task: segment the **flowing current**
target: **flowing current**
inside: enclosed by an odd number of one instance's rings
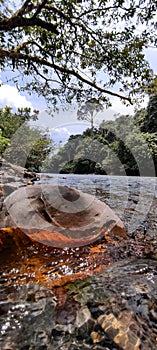
[[[141,223],[145,221],[148,213],[150,212],[153,201],[157,196],[157,182],[156,178],[144,177],[113,176],[95,175],[83,175],[67,174],[67,175],[42,174],[41,177],[43,183],[48,181],[49,183],[61,185],[67,185],[75,188],[95,196],[99,199],[103,201],[111,207],[115,212],[126,224],[128,233],[130,233],[138,228]]]

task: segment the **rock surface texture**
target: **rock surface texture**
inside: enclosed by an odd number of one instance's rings
[[[41,243],[54,247],[62,248],[69,247],[74,247],[86,245],[102,237],[109,232],[126,239],[127,238],[123,224],[116,214],[104,203],[97,199],[93,196],[74,189],[67,186],[55,186],[47,184],[42,186],[37,185],[25,188],[21,188],[11,194],[5,199],[4,204],[5,209],[3,221],[3,228],[8,227],[18,227],[32,239]]]

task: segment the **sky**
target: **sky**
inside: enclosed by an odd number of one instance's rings
[[[8,105],[15,109],[24,107],[28,107],[32,109],[37,109],[40,111],[38,120],[35,124],[33,121],[33,126],[39,126],[43,131],[48,128],[49,130],[49,134],[53,139],[55,144],[59,144],[60,142],[65,143],[68,139],[71,134],[77,134],[81,133],[91,125],[86,121],[78,121],[77,116],[77,106],[75,105],[69,106],[68,110],[64,111],[63,110],[62,106],[60,106],[59,111],[50,116],[46,111],[47,107],[44,98],[39,97],[35,94],[31,96],[26,93],[23,93],[17,90],[16,86],[10,83],[0,85],[0,107],[5,107],[3,106]],[[115,114],[120,113],[120,114],[125,113],[123,114],[133,113],[133,106],[125,107],[116,96],[112,98],[113,107],[106,110],[106,108],[103,113],[98,113],[95,119],[95,126],[98,126],[102,120],[108,120],[113,119]],[[3,73],[0,77],[0,82],[3,82]]]
[[[3,106],[8,105],[14,108],[30,107],[33,111],[33,109],[37,109],[40,111],[39,116],[39,120],[34,124],[44,130],[48,128],[49,130],[49,134],[53,139],[55,144],[59,146],[60,142],[65,143],[68,139],[71,134],[78,134],[84,131],[84,130],[91,125],[86,121],[78,121],[77,116],[77,109],[75,105],[69,106],[69,110],[63,111],[62,106],[60,106],[58,114],[56,111],[53,116],[49,115],[46,111],[47,107],[44,98],[40,97],[40,98],[35,94],[31,96],[26,93],[19,92],[16,87],[10,82],[7,84],[3,84],[4,73],[1,73],[0,78],[0,83],[2,83],[0,87],[0,107],[5,107]],[[127,107],[116,97],[111,97],[112,107],[104,110],[103,112],[98,113],[95,119],[95,126],[98,126],[102,120],[109,120],[114,119],[117,114],[134,114],[134,106],[131,105]],[[157,49],[149,48],[146,52],[146,57],[155,73],[157,73]],[[142,107],[146,106],[148,102],[148,98],[146,98],[141,106]]]

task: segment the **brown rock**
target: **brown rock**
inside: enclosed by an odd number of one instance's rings
[[[30,240],[29,237],[28,237],[22,233],[20,229],[16,228],[3,228],[5,229],[0,229],[0,252],[5,250],[6,249],[10,249],[16,253],[16,249],[21,249],[21,247],[25,246],[25,247],[30,244]]]
[[[86,245],[93,242],[102,237],[109,232],[113,233],[117,236],[122,236],[125,240],[127,237],[122,222],[115,214],[105,203],[98,200],[93,196],[81,192],[67,186],[62,186],[43,185],[39,186],[31,186],[26,188],[24,187],[19,189],[6,198],[4,205],[9,214],[3,220],[3,227],[18,227],[32,239],[39,242],[50,246],[62,248],[67,247],[74,247]]]
[[[83,306],[77,311],[76,320],[76,325],[79,329],[81,327],[91,319],[91,317],[92,317],[90,312],[87,306]]]
[[[91,337],[94,344],[101,342],[104,338],[104,335],[101,334],[97,332],[93,331],[91,333]]]
[[[75,323],[78,330],[78,335],[80,336],[78,337],[85,338],[86,334],[91,333],[91,331],[93,328],[95,322],[92,318],[90,311],[87,306],[83,306],[77,311],[76,318],[76,323]]]
[[[130,326],[134,324],[136,326],[136,322],[134,319],[132,311],[128,310],[123,310],[117,318],[113,313],[101,315],[98,319],[98,323],[100,324],[102,328],[114,342],[118,345],[124,350],[139,350],[140,348],[140,343],[141,345],[140,339],[135,332],[132,331]],[[138,331],[138,327],[136,327],[135,326],[135,330],[137,328]]]

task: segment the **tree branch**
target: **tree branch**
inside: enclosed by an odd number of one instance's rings
[[[51,10],[54,12],[52,13],[58,14],[60,18],[62,18],[69,23],[70,23],[71,26],[74,26],[74,24],[71,19],[71,17],[67,15],[59,9],[52,5],[48,4],[47,5],[46,3],[45,8],[50,11]],[[75,19],[77,19],[77,17],[72,17]]]
[[[47,2],[47,0],[42,0],[44,1],[40,4],[38,6],[36,10],[36,11],[32,17],[32,19],[35,19],[41,11],[42,9],[43,8],[44,8]]]
[[[20,9],[19,9],[15,12],[11,18],[15,18],[23,15],[28,11],[32,10],[34,7],[34,6],[31,2],[31,0],[26,0]]]
[[[0,57],[6,57],[10,58],[14,60],[19,59],[26,61],[28,61],[51,68],[58,71],[59,72],[68,74],[69,76],[73,76],[77,78],[80,81],[92,87],[96,90],[102,93],[108,94],[117,97],[121,98],[120,99],[128,101],[130,103],[132,103],[131,98],[112,91],[105,89],[93,82],[85,78],[77,72],[77,71],[66,68],[66,66],[60,66],[55,64],[55,63],[47,61],[39,57],[26,54],[18,52],[14,50],[9,50],[11,51],[5,50],[7,49],[0,48]]]
[[[14,29],[18,27],[32,27],[37,26],[50,31],[56,34],[58,34],[57,28],[57,25],[55,25],[49,22],[46,22],[40,19],[26,18],[20,16],[18,17],[11,17],[10,19],[6,18],[1,21],[0,24],[0,30],[3,31],[7,32],[9,30]]]
[[[77,18],[79,19],[84,16],[89,15],[87,14],[93,13],[99,11],[107,11],[113,9],[117,9],[120,7],[118,6],[111,6],[104,8],[105,7],[92,9],[82,12]]]
[[[60,84],[60,82],[54,79],[47,78],[41,73],[39,71],[35,65],[35,64],[32,63],[32,67],[33,67],[37,74],[38,75],[44,80],[47,82],[53,82],[59,84]]]
[[[89,14],[92,13],[99,11],[104,11],[104,12],[106,11],[120,9],[127,12],[133,11],[133,8],[130,9],[130,8],[131,7],[127,8],[119,4],[118,5],[105,7],[95,8],[82,12],[77,18],[80,19],[80,18]],[[140,9],[142,10],[146,7],[142,8]],[[136,10],[137,6],[137,4],[135,7]]]

